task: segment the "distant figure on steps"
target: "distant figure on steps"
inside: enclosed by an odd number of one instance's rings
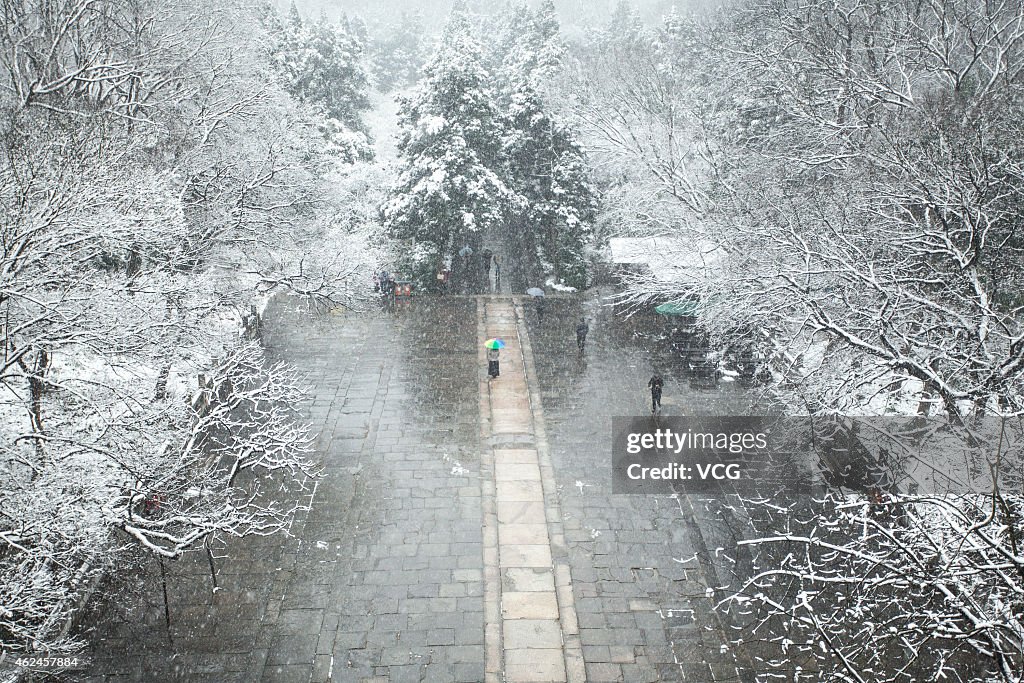
[[[585,318],[581,318],[580,322],[576,327],[576,339],[579,350],[582,354],[584,350],[586,340],[589,330],[589,326]]]
[[[489,278],[491,265],[491,261],[493,253],[490,249],[484,248],[481,255],[482,255],[483,263],[486,277]]]

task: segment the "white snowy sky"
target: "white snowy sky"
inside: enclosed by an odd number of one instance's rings
[[[387,21],[395,17],[402,11],[420,11],[428,24],[443,22],[452,4],[452,0],[295,0],[303,16],[319,16],[322,9],[332,18],[340,17],[343,12],[362,16],[367,22]],[[615,6],[618,0],[554,0],[565,28],[569,31],[605,21]],[[675,6],[681,11],[720,5],[722,0],[631,0],[631,5],[639,10],[645,21],[651,22],[657,20]],[[506,0],[467,0],[471,9],[483,13],[492,13],[504,6]],[[291,0],[275,0],[283,8],[287,8]],[[531,6],[537,5],[540,0],[528,0]]]

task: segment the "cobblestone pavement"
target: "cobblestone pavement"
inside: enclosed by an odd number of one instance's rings
[[[656,370],[666,380],[662,412],[667,415],[748,414],[757,398],[750,391],[726,382],[713,389],[691,388],[681,358],[648,337],[658,331],[663,319],[635,316],[629,319],[615,317],[597,292],[586,298],[550,296],[542,322],[533,311],[528,319],[563,517],[588,681],[686,681],[699,682],[753,680],[752,672],[741,664],[727,646],[724,625],[712,610],[708,589],[718,585],[713,548],[733,542],[730,536],[719,535],[719,518],[705,509],[716,502],[700,496],[611,495],[611,417],[648,414],[651,408],[647,381]],[[585,353],[577,352],[574,328],[582,315],[591,320]]]
[[[173,645],[168,640],[158,568],[146,565],[141,586],[130,587],[109,608],[92,634],[96,665],[87,680],[132,681],[363,681],[482,681],[484,668],[480,494],[476,443],[478,438],[476,316],[474,299],[454,299],[385,314],[333,316],[314,324],[303,312],[283,307],[268,317],[270,359],[286,359],[307,373],[314,395],[307,412],[314,425],[318,458],[323,467],[309,513],[295,522],[292,539],[258,538],[229,544],[217,564],[220,589],[214,593],[205,556],[166,565]]]
[[[689,388],[680,363],[646,336],[651,320],[615,318],[592,297],[551,297],[542,323],[527,299],[515,307],[505,297],[422,299],[391,313],[331,316],[315,321],[291,305],[276,307],[268,319],[268,357],[289,361],[307,373],[313,396],[307,410],[324,474],[288,538],[250,538],[219,549],[217,592],[204,555],[165,565],[171,629],[166,628],[160,569],[154,562],[110,585],[122,593],[99,613],[91,633],[96,664],[87,681],[459,681],[510,680],[627,681],[745,681],[753,678],[725,643],[724,625],[711,610],[708,587],[720,585],[709,549],[729,543],[705,508],[710,501],[694,496],[611,496],[611,417],[648,412],[647,380],[655,369],[665,377],[665,414],[747,412],[751,392],[726,384],[711,390]],[[503,360],[505,390],[489,390],[483,371],[479,336],[521,334],[526,366],[513,373]],[[502,511],[504,504],[539,506],[535,527]],[[586,353],[576,352],[574,327],[582,313],[592,320]],[[537,467],[543,480],[541,494],[532,478]]]

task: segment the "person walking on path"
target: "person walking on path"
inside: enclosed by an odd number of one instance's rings
[[[500,263],[498,255],[494,254],[492,257],[494,270],[495,274],[495,292],[500,292]]]
[[[652,405],[652,415],[661,408],[662,391],[664,382],[660,375],[654,374],[647,384],[651,391]]]
[[[538,324],[542,324],[546,306],[545,302],[544,297],[535,297],[536,301],[536,310],[538,318]]]
[[[487,350],[488,370],[488,374],[490,378],[494,378],[498,377],[500,373],[499,366],[499,349],[495,348],[490,348]]]
[[[576,327],[576,337],[578,349],[581,353],[583,353],[587,335],[589,331],[589,326],[585,318],[581,318],[580,322]]]

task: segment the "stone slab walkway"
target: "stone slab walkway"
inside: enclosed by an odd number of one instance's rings
[[[305,374],[312,393],[301,409],[313,427],[316,458],[324,474],[303,502],[312,505],[291,527],[291,536],[253,537],[216,548],[219,589],[215,591],[204,555],[166,563],[171,629],[165,625],[159,569],[154,561],[125,577],[131,579],[96,618],[93,633],[95,667],[81,678],[87,681],[233,683],[360,683],[436,681],[478,683],[484,679],[484,632],[480,485],[478,470],[477,350],[476,301],[467,297],[443,302],[419,301],[416,307],[387,313],[334,315],[314,321],[299,302],[273,307],[268,317],[268,359],[289,361]]]
[[[165,622],[159,567],[153,561],[107,588],[114,598],[89,620],[96,666],[81,678],[88,681],[311,682],[379,683],[404,681],[462,683],[487,681],[753,683],[751,672],[729,647],[708,590],[720,583],[710,572],[716,547],[730,544],[729,529],[710,513],[713,502],[692,496],[615,496],[610,492],[609,424],[614,415],[642,414],[647,408],[646,378],[656,369],[666,378],[666,413],[743,412],[739,390],[689,390],[675,365],[626,320],[614,320],[597,299],[552,297],[542,323],[528,299],[496,294],[478,297],[422,298],[396,310],[312,320],[300,307],[272,309],[267,359],[289,361],[307,375],[313,394],[302,410],[315,429],[316,457],[324,473],[288,537],[249,538],[218,547],[216,592],[203,555],[166,565],[171,628]],[[488,381],[482,340],[497,335],[506,341],[499,378]],[[593,319],[586,354],[576,350],[574,328],[581,314]]]
[[[748,414],[752,395],[727,382],[714,389],[690,387],[682,359],[667,346],[646,341],[661,331],[662,320],[617,316],[598,293],[571,298],[552,297],[542,322],[531,309],[526,311],[544,409],[546,440],[551,452],[572,573],[575,599],[588,683],[752,683],[756,678],[729,644],[728,629],[712,606],[722,594],[709,591],[730,577],[726,572],[715,577],[714,567],[728,571],[728,563],[715,549],[734,546],[737,521],[714,513],[731,502],[697,495],[616,495],[611,492],[611,424],[613,417],[650,413],[650,394],[645,383],[655,371],[665,378],[664,414]],[[579,353],[575,341],[574,326],[584,315],[591,323],[585,353]]]
[[[483,499],[487,681],[563,683],[585,681],[569,568],[564,559],[564,540],[553,475],[544,440],[543,413],[530,392],[529,378],[534,373],[528,336],[515,303],[509,298],[485,298],[478,307],[479,327],[482,338],[501,338],[507,345],[501,352],[500,377],[481,379],[481,436],[486,445],[481,470]],[[481,351],[481,367],[485,367],[485,352]]]

